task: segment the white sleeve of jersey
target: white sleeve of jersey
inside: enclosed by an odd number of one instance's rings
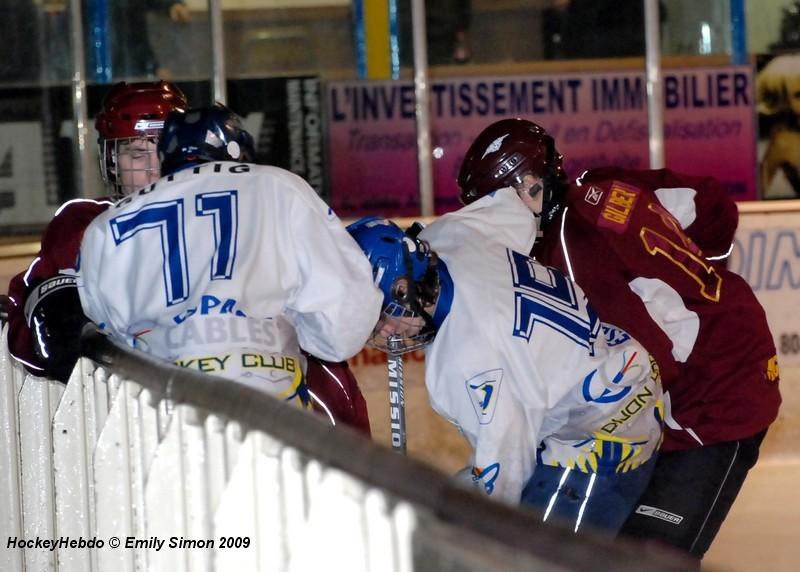
[[[648,313],[653,320],[669,338],[673,345],[672,354],[677,362],[686,362],[694,347],[699,333],[699,318],[696,312],[688,309],[679,293],[661,279],[638,277],[629,282],[629,287],[642,300]]]
[[[680,188],[659,188],[654,191],[658,200],[676,219],[684,230],[687,228],[696,220],[696,211],[695,198],[697,191],[693,189],[684,187]]]
[[[82,245],[80,256],[80,263],[78,273],[78,292],[84,312],[91,321],[102,327],[107,327],[109,323],[109,315],[108,310],[100,297],[96,296],[96,283],[88,279],[94,274],[91,270],[87,273],[86,269],[97,269],[102,268],[102,260],[95,260],[102,257],[102,249],[97,248],[85,249]],[[85,230],[82,244],[88,243],[94,245],[102,243],[102,228],[93,221]]]
[[[301,287],[294,292],[288,304],[288,313],[294,322],[301,347],[316,356],[331,361],[344,361],[362,349],[380,316],[382,293],[373,283],[371,267],[366,257],[330,208],[304,182],[298,201],[293,202],[287,223],[291,225],[294,239],[294,251],[301,276]]]

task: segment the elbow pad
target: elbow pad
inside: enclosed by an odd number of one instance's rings
[[[77,277],[69,275],[57,275],[38,284],[30,294],[25,306],[25,320],[31,332],[34,352],[44,365],[46,376],[66,383],[80,355],[80,336],[83,326],[88,320],[82,309],[77,289]]]

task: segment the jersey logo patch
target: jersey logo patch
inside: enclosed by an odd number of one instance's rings
[[[489,496],[493,493],[495,486],[495,482],[499,476],[500,468],[500,463],[493,463],[485,468],[473,467],[472,474],[473,483],[481,483]]]
[[[777,381],[780,377],[780,372],[777,357],[777,355],[769,359],[767,363],[767,369],[766,374],[769,381],[773,382]]]
[[[481,158],[482,159],[487,155],[494,152],[498,151],[500,148],[504,139],[509,136],[507,134],[498,138],[491,142],[484,152]]]
[[[641,191],[634,187],[614,180],[611,186],[610,192],[605,202],[598,221],[598,227],[607,228],[621,234],[625,232],[628,226],[631,214],[632,214]]]
[[[500,389],[503,373],[503,369],[494,369],[482,373],[466,381],[466,387],[480,424],[490,424],[493,418]]]
[[[585,198],[586,202],[593,205],[598,205],[603,195],[603,191],[597,187],[591,186],[587,191]]]

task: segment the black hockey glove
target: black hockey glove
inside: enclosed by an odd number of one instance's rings
[[[83,313],[77,289],[77,277],[68,275],[58,275],[42,282],[35,287],[29,296],[25,306],[25,318],[30,329],[35,353],[43,363],[46,376],[66,383],[79,357],[80,347],[80,336],[83,325],[89,321]]]

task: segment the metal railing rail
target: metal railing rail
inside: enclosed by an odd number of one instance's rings
[[[7,570],[230,570],[376,570],[380,571],[441,570],[640,570],[645,561],[649,570],[683,570],[692,566],[679,557],[654,547],[573,535],[569,530],[541,524],[535,514],[493,502],[427,465],[395,453],[346,428],[329,426],[317,416],[291,408],[258,389],[167,364],[125,347],[88,327],[81,338],[84,355],[66,386],[25,375],[3,348],[0,357],[0,426],[9,455],[0,459],[0,538],[97,538],[107,543],[112,539],[219,539],[222,535],[252,540],[249,550],[209,550],[191,546],[167,551],[146,544],[131,549],[35,549],[0,551],[0,568]]]
[[[405,501],[425,508],[440,521],[461,527],[567,569],[580,569],[605,557],[616,570],[640,570],[645,548],[621,543],[612,543],[594,538],[577,542],[571,531],[542,525],[535,515],[492,501],[470,490],[454,485],[451,479],[427,465],[379,446],[347,428],[334,428],[316,417],[289,407],[268,395],[249,386],[219,382],[211,376],[169,365],[123,347],[102,334],[89,330],[83,339],[86,356],[124,378],[133,379],[155,394],[175,403],[186,404],[241,423],[246,428],[263,432],[325,465],[340,469],[372,486],[378,487]],[[675,560],[658,550],[648,555],[650,570],[679,568],[687,563]]]

